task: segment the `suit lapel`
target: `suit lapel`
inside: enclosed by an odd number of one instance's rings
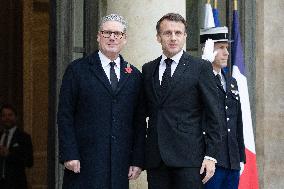
[[[103,68],[97,51],[91,55],[89,59],[90,69],[94,74],[100,81],[105,87],[108,91],[109,93],[113,94],[113,93],[109,80],[106,75]]]
[[[226,85],[226,91],[222,90],[226,93],[230,91],[229,90],[230,84],[231,82],[229,78],[229,74],[224,72],[222,69],[221,73],[222,71],[222,74],[224,77]]]
[[[160,101],[161,100],[158,96],[157,90],[159,90],[155,87],[160,85],[160,84],[159,82],[157,86],[156,84],[155,75],[157,71],[158,82],[157,80],[158,83],[159,81],[159,67],[162,56],[161,56],[155,60],[154,59],[154,63],[152,67],[151,74],[152,77],[151,78],[152,89],[154,94],[154,96],[156,100],[156,101]]]
[[[183,53],[183,54],[174,72],[172,76],[171,81],[169,88],[166,93],[162,98],[161,103],[163,103],[168,96],[178,83],[182,78],[185,71],[188,67],[190,62],[190,57],[185,54],[187,53]]]
[[[120,65],[120,78],[117,89],[115,89],[117,90],[113,93],[118,94],[125,85],[126,84],[128,79],[130,75],[131,74],[135,74],[133,73],[127,73],[125,69],[126,69],[128,63],[125,61],[124,60],[122,56],[119,57],[121,58]]]
[[[19,133],[18,128],[16,128],[15,132],[14,132],[10,142],[9,149],[11,149],[14,145],[18,139],[17,140],[18,136],[18,131]]]

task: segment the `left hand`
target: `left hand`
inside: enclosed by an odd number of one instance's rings
[[[206,169],[206,174],[202,181],[204,185],[214,174],[215,172],[215,162],[211,160],[207,159],[204,159],[202,165],[201,169],[200,170],[200,174],[203,174]]]
[[[9,149],[8,148],[4,146],[0,146],[0,156],[5,157],[7,157],[9,154]]]
[[[128,175],[128,179],[130,180],[134,180],[138,178],[142,171],[143,170],[139,167],[134,166],[130,166]]]

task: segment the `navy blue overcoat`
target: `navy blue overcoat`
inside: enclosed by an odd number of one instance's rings
[[[127,72],[127,64],[121,56],[120,78],[118,86],[116,91],[112,91],[109,81],[103,69],[97,51],[91,55],[81,59],[76,60],[68,66],[63,77],[59,100],[58,115],[59,154],[60,162],[64,162],[70,160],[80,160],[81,166],[80,173],[74,173],[66,169],[64,170],[63,188],[70,189],[128,189],[128,170],[131,165],[143,167],[144,162],[145,124],[145,117],[142,110],[143,101],[141,89],[142,81],[140,71],[131,65],[131,71]]]

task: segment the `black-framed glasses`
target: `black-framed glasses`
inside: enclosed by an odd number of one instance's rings
[[[113,33],[115,38],[116,39],[121,39],[124,35],[124,33],[119,31],[112,31],[102,30],[101,33],[104,38],[109,38]]]

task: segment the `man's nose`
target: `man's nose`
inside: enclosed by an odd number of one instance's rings
[[[229,53],[228,49],[225,49],[225,54],[228,55],[229,55]]]
[[[109,38],[113,40],[117,39],[116,38],[114,33],[111,33],[110,37]]]

